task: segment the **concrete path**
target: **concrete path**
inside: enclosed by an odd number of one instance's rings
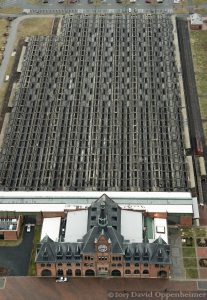
[[[183,263],[182,248],[181,238],[180,238],[179,234],[179,230],[178,230],[175,228],[169,228],[169,243],[171,246],[171,257],[172,261],[171,276],[174,280],[185,280],[185,271]]]

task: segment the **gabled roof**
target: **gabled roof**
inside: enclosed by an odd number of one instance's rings
[[[105,214],[107,218],[107,224],[110,226],[114,226],[115,229],[119,232],[121,232],[121,209],[118,204],[111,199],[105,194],[104,194],[98,199],[92,203],[88,210],[88,223],[87,230],[90,230],[93,226],[97,226],[98,224],[99,217],[101,213],[101,207],[104,203],[105,207]]]
[[[47,235],[45,235],[41,241],[41,243],[48,242],[53,242],[53,240]]]
[[[95,226],[90,230],[89,230],[85,236],[83,238],[82,242],[83,244],[82,253],[88,253],[95,252],[95,242],[104,232],[104,235],[109,242],[110,242],[111,246],[112,253],[123,254],[124,254],[123,247],[123,236],[121,236],[121,234],[111,226],[107,226],[107,228],[105,229],[101,229],[97,226]]]

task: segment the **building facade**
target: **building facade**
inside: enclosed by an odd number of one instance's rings
[[[125,230],[127,236],[122,236],[123,226],[127,227],[127,211],[125,211],[125,223],[122,219],[122,209],[112,200],[105,195],[103,195],[88,208],[87,223],[87,231],[83,237],[75,242],[71,241],[55,242],[46,235],[38,246],[36,258],[36,268],[38,276],[104,276],[139,277],[143,278],[148,277],[155,278],[159,277],[168,278],[170,273],[170,247],[161,236],[150,242],[143,227],[134,223],[134,230],[140,232],[135,236]],[[140,212],[134,218],[140,219]],[[66,236],[70,236],[71,240],[71,234],[66,232]]]

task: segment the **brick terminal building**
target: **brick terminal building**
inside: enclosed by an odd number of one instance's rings
[[[156,229],[160,234],[158,238],[149,240],[148,234],[143,226],[144,218],[143,214],[139,212],[123,210],[112,200],[105,195],[103,195],[86,210],[82,210],[74,212],[75,215],[67,215],[65,238],[63,242],[55,242],[46,235],[42,240],[38,247],[36,259],[37,276],[101,276],[142,277],[161,277],[168,278],[170,271],[170,246],[166,243],[167,237],[167,226],[157,226]],[[86,228],[86,232],[81,237],[81,235]]]

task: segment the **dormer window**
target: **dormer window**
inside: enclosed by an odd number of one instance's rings
[[[134,259],[135,261],[139,261],[140,260],[140,256],[137,254],[135,254]]]
[[[62,259],[63,258],[62,249],[60,245],[59,247],[58,245],[57,254],[56,256],[58,260]]]
[[[92,207],[92,211],[97,211],[97,207]]]
[[[158,261],[161,262],[163,261],[163,253],[161,249],[158,251]]]
[[[144,261],[148,261],[149,259],[149,254],[147,249],[146,249],[143,255],[143,259]]]
[[[45,248],[43,254],[43,258],[44,260],[48,260],[48,253],[47,248]]]

